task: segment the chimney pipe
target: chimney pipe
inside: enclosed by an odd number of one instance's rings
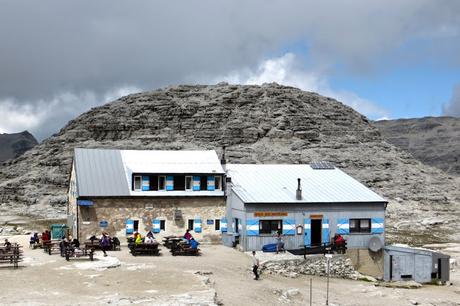
[[[296,200],[302,200],[302,193],[301,184],[301,180],[300,178],[296,179],[298,180],[298,186],[296,192]]]
[[[221,164],[222,165],[226,165],[226,161],[225,152],[226,147],[224,146],[222,147],[222,151],[221,162],[220,160]]]

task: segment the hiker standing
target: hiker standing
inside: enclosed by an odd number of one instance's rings
[[[107,255],[106,251],[109,250],[110,246],[110,238],[107,232],[103,232],[100,241],[100,245],[104,255],[105,258]]]
[[[252,270],[254,274],[254,280],[258,280],[259,278],[258,270],[259,266],[259,260],[256,256],[256,252],[254,251],[252,251],[253,268],[253,270]]]

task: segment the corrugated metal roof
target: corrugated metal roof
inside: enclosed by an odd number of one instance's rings
[[[79,196],[129,196],[129,187],[126,178],[121,155],[120,150],[98,149],[85,149],[75,148],[75,166],[78,192]]]
[[[130,189],[132,173],[156,173],[173,174],[177,173],[202,174],[225,174],[215,151],[165,151],[93,149],[89,149],[75,148],[75,158],[74,158],[76,169],[78,194],[83,197],[88,196],[152,196],[160,194],[149,192],[143,192],[141,194]],[[206,192],[200,192],[200,195],[207,195]],[[188,192],[182,195],[190,195]],[[194,195],[198,195],[197,191]],[[179,195],[176,191],[176,196]]]
[[[284,165],[278,164],[274,165],[238,164],[229,164],[226,166],[227,172],[227,176],[231,177],[232,189],[245,203],[321,203],[354,202],[387,202],[386,200],[353,178],[337,168],[333,169],[313,169],[308,165]],[[302,196],[302,200],[296,200],[297,178],[301,178]]]
[[[205,151],[156,151],[138,150],[122,150],[121,153],[125,168],[126,168],[133,173],[168,173],[172,174],[177,173],[187,173],[192,174],[197,173],[210,174],[214,173],[219,174],[224,174],[225,172],[222,167],[215,151],[211,150]]]

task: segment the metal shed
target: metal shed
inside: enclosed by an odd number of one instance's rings
[[[413,280],[420,283],[428,283],[434,281],[440,281],[445,282],[449,280],[449,264],[450,256],[445,254],[426,249],[398,246],[386,246],[384,250],[384,279],[387,281],[396,281]]]

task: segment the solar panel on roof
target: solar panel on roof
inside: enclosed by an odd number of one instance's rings
[[[320,161],[316,162],[312,162],[310,165],[311,168],[317,170],[322,169],[320,170],[327,169],[335,169],[335,165],[330,162],[326,161]]]

